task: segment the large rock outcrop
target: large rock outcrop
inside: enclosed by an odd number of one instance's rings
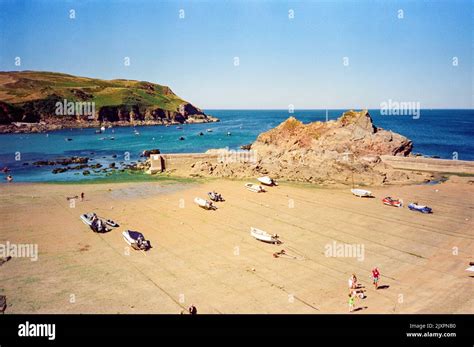
[[[394,170],[380,161],[380,155],[408,156],[411,151],[413,143],[404,136],[375,127],[367,110],[356,112],[352,110],[344,113],[337,121],[315,122],[306,125],[292,117],[288,119],[275,128],[261,134],[251,146],[252,161],[243,162],[238,160],[223,160],[218,163],[196,162],[190,170],[191,175],[234,177],[244,178],[259,175],[267,175],[288,180],[321,183],[351,183],[353,179],[356,184],[380,185],[390,183],[405,183],[425,180],[429,175]]]

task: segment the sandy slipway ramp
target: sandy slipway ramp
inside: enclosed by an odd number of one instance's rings
[[[244,178],[259,175],[267,175],[288,180],[330,184],[335,183],[351,183],[353,177],[356,184],[382,185],[380,184],[420,182],[427,179],[432,175],[396,170],[381,162],[380,155],[401,156],[409,156],[413,146],[412,141],[402,135],[376,127],[367,110],[357,112],[352,110],[344,113],[339,119],[326,122],[316,122],[304,124],[292,116],[275,128],[261,134],[251,146],[255,159],[253,163],[232,162],[212,163],[208,161],[197,161],[190,169],[190,174],[196,176],[210,176]]]

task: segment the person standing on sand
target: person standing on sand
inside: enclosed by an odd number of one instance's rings
[[[355,295],[352,294],[352,292],[348,295],[349,297],[349,310],[350,308],[349,312],[353,312],[355,307]]]
[[[193,305],[191,305],[188,310],[191,315],[196,315],[197,313],[197,308]]]
[[[373,285],[374,283],[375,289],[378,289],[378,283],[380,276],[379,268],[375,267],[374,268],[372,271]]]
[[[10,183],[13,181],[13,177],[10,175],[9,174],[6,178],[7,182]]]
[[[84,201],[84,192],[81,192],[81,202]]]

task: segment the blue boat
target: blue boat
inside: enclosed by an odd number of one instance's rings
[[[431,208],[427,206],[419,205],[416,203],[410,203],[408,206],[409,209],[413,211],[417,211],[423,213],[432,213],[432,209]]]

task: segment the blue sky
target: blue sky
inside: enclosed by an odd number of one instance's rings
[[[31,70],[55,71],[105,79],[124,78],[150,81],[170,86],[175,93],[202,108],[226,108],[285,109],[292,103],[296,109],[311,108],[378,108],[383,101],[418,101],[422,108],[473,108],[473,5],[472,1],[286,1],[112,1],[0,0],[0,71]],[[15,57],[21,57],[21,67],[15,66]],[[124,66],[124,57],[130,57],[130,66]],[[69,18],[71,8],[75,11],[75,19]],[[294,19],[288,18],[289,10],[294,10]],[[239,66],[234,66],[234,56],[239,58]],[[458,66],[453,66],[453,56],[458,58]],[[183,20],[179,17],[181,8],[186,16]],[[403,19],[399,19],[399,9],[403,11]],[[348,66],[344,66],[344,57],[348,58]]]

